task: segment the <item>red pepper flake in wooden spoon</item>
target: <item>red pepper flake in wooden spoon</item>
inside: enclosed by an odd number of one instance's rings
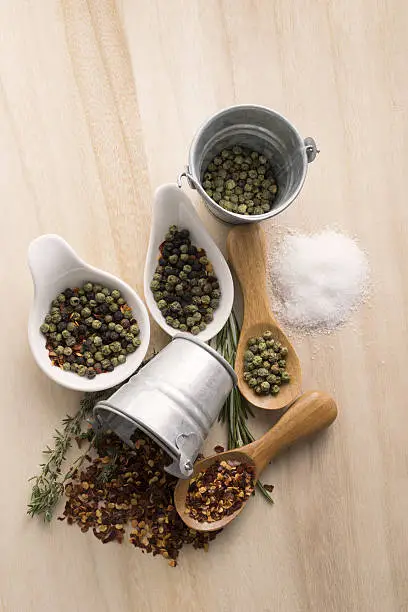
[[[198,474],[191,479],[186,498],[186,506],[185,513],[190,515],[194,519],[200,522],[214,522],[237,511],[253,492],[256,481],[254,466],[230,460],[226,461],[215,461],[208,469]]]

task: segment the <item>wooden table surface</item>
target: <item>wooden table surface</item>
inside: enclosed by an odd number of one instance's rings
[[[408,537],[407,302],[408,212],[406,188],[408,170],[407,61],[408,7],[402,0],[188,0],[39,0],[0,2],[0,75],[1,319],[4,337],[0,349],[2,392],[0,528],[0,610],[6,612],[134,612],[186,610],[190,612],[402,612],[408,610]],[[335,225],[357,238],[369,256],[372,274],[372,297],[348,325],[332,334],[295,340],[304,369],[304,388],[323,388],[337,397],[340,417],[329,432],[279,458],[266,472],[266,480],[275,484],[273,508],[257,495],[240,519],[219,537],[207,554],[184,548],[177,569],[128,545],[101,545],[93,536],[56,521],[49,525],[27,518],[28,478],[36,472],[42,450],[65,413],[75,411],[81,396],[55,385],[35,366],[26,341],[26,323],[32,297],[31,279],[26,264],[27,245],[38,234],[54,232],[64,236],[87,261],[119,275],[141,291],[153,190],[162,183],[174,181],[186,162],[189,144],[198,125],[214,111],[235,103],[259,103],[279,110],[295,124],[303,136],[314,136],[322,150],[296,203],[277,219],[264,224],[271,245],[278,226],[308,231]],[[226,229],[210,216],[191,191],[207,226],[224,249]],[[260,433],[271,423],[271,415],[257,412],[254,430]],[[225,443],[225,430],[213,430],[210,444]],[[158,348],[167,340],[155,327],[151,345]]]

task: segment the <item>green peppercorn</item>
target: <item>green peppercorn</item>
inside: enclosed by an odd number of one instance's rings
[[[112,297],[116,300],[119,300],[117,299],[121,298],[121,294],[119,290],[115,289],[111,292]]]
[[[102,322],[100,320],[96,319],[95,318],[92,322],[92,328],[96,330],[98,329],[102,326]]]
[[[118,355],[117,359],[119,364],[122,364],[126,362],[126,356],[122,355],[124,354],[119,354],[121,355]]]
[[[105,294],[101,292],[95,294],[95,298],[96,302],[101,303],[105,302],[106,298]]]
[[[280,389],[278,385],[273,385],[275,386],[272,386],[270,390],[273,395],[277,395],[278,394]]]
[[[281,368],[285,368],[286,366],[286,360],[282,359],[278,360],[278,366]]]
[[[267,394],[269,393],[270,389],[270,385],[267,381],[263,381],[260,385],[262,393]]]
[[[252,361],[255,367],[259,367],[261,366],[263,361],[261,356],[257,355],[255,355]]]
[[[83,285],[83,290],[87,293],[88,293],[92,292],[93,288],[93,286],[91,282],[88,282]]]
[[[265,378],[267,377],[269,373],[267,369],[263,367],[262,367],[257,370],[257,376],[261,378]]]
[[[119,308],[117,304],[115,303],[111,303],[113,304],[110,304],[109,308],[111,312],[115,312],[118,311]]]
[[[72,348],[68,346],[67,345],[64,349],[63,347],[63,354],[66,356],[68,356],[72,354]]]
[[[111,365],[110,359],[105,358],[101,363],[102,368],[105,370]]]
[[[163,299],[164,300],[160,300],[157,304],[157,305],[160,310],[164,310],[167,306],[167,304],[165,300]]]
[[[48,333],[50,330],[50,328],[48,324],[47,323],[43,323],[40,327],[40,331],[44,334]]]
[[[94,346],[98,347],[102,345],[102,339],[101,337],[96,335],[95,337],[94,335],[93,342]]]
[[[102,345],[101,350],[102,353],[105,357],[111,354],[111,350],[109,345]]]
[[[254,353],[250,350],[246,350],[244,354],[244,360],[248,362],[249,362],[253,361],[254,357]]]
[[[69,371],[71,370],[71,366],[69,362],[64,362],[62,365],[62,369],[65,371]]]
[[[71,347],[75,345],[76,343],[76,339],[72,336],[71,336],[65,339],[66,346]]]
[[[283,371],[281,374],[281,379],[282,383],[289,383],[290,381],[290,376],[288,372],[287,371]]]

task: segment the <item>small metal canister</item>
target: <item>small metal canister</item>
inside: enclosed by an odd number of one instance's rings
[[[186,176],[190,186],[199,192],[210,212],[226,223],[237,224],[256,223],[275,216],[287,208],[297,197],[306,178],[308,163],[314,160],[318,151],[316,144],[312,138],[303,139],[292,124],[284,117],[275,111],[266,107],[254,105],[239,105],[229,107],[217,113],[208,119],[195,135],[190,148],[188,165],[177,181],[181,187],[181,177]],[[263,154],[270,160],[278,185],[278,193],[270,211],[260,215],[244,215],[226,210],[208,196],[202,185],[204,174],[209,163],[225,148],[229,148],[236,145],[244,146]]]
[[[96,429],[112,430],[129,446],[134,447],[131,438],[136,430],[140,429],[164,449],[173,461],[165,470],[180,478],[187,478],[193,473],[193,464],[210,429],[237,380],[234,370],[218,353],[203,342],[187,334],[180,333],[176,335],[171,343],[167,346],[124,385],[107,400],[99,402],[94,409],[94,425]]]

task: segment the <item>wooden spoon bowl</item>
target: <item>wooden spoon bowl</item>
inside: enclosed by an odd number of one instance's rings
[[[333,397],[321,391],[311,391],[304,394],[293,403],[278,422],[261,438],[248,445],[211,456],[200,461],[195,464],[193,474],[189,480],[179,480],[175,490],[174,500],[177,511],[186,525],[199,531],[214,531],[223,528],[235,518],[243,509],[250,498],[247,499],[237,511],[214,522],[199,522],[186,513],[186,500],[191,478],[210,467],[215,462],[225,460],[235,460],[246,465],[255,466],[255,477],[258,479],[266,465],[281,451],[301,439],[316,433],[331,424],[337,416],[337,407]]]
[[[301,369],[299,360],[294,348],[280,327],[270,309],[268,296],[266,291],[265,238],[264,233],[259,224],[250,224],[243,226],[238,226],[229,231],[227,242],[228,257],[240,283],[244,300],[244,318],[240,336],[235,364],[235,368],[238,378],[238,386],[241,393],[251,404],[264,409],[279,410],[286,406],[301,394]],[[271,330],[274,340],[278,341],[288,349],[286,369],[290,376],[290,383],[281,385],[278,395],[258,395],[244,380],[244,354],[247,348],[248,340],[252,337],[261,336],[267,330]]]

